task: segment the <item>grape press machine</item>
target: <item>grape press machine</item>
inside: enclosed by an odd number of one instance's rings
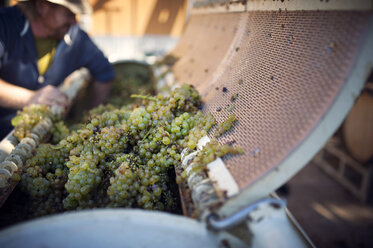
[[[30,247],[103,247],[281,247],[313,247],[312,243],[286,209],[286,203],[272,193],[286,182],[311,160],[341,124],[362,90],[373,65],[373,1],[333,0],[280,0],[255,0],[249,1],[204,0],[193,2],[186,30],[171,54],[179,58],[169,74],[179,83],[188,83],[194,85],[202,96],[204,103],[203,111],[212,113],[218,122],[224,121],[231,112],[236,114],[238,122],[233,129],[221,138],[222,143],[233,142],[244,149],[244,155],[229,157],[223,160],[217,160],[208,165],[208,178],[191,174],[184,185],[180,185],[183,216],[164,213],[129,209],[91,210],[46,217],[11,227],[0,232],[0,247],[20,247],[26,244]],[[11,134],[1,142],[0,186],[2,191],[0,198],[3,203],[14,187],[7,179],[19,168],[43,135],[47,132],[49,121],[45,120],[37,128],[35,136],[14,145]],[[187,169],[193,153],[183,157],[182,166]],[[87,73],[83,71],[77,81],[77,85],[84,81]],[[191,217],[193,209],[198,209],[200,214],[196,219]],[[199,147],[210,139],[206,137],[199,141]]]

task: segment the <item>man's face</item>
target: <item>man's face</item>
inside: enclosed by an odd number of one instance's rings
[[[75,14],[65,7],[60,5],[54,4],[44,1],[45,4],[44,9],[41,14],[42,19],[44,24],[48,31],[48,37],[60,40],[64,37],[70,26],[74,25],[76,22]]]

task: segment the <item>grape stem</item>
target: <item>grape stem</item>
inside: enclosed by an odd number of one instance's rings
[[[154,101],[158,101],[158,98],[145,95],[131,94],[131,96],[129,97],[133,98],[137,98],[141,99]]]

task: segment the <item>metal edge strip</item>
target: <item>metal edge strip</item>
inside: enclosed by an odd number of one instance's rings
[[[215,186],[217,191],[221,192],[225,192],[227,197],[231,197],[238,194],[239,192],[239,188],[236,182],[233,177],[228,170],[225,165],[221,158],[219,158],[214,161],[210,163],[207,165],[208,169],[208,173],[209,177],[212,181],[214,186]]]
[[[242,191],[237,195],[229,199],[223,204],[221,208],[217,210],[219,216],[226,216],[231,214],[251,203],[270,194],[296,174],[301,169],[308,163],[327,141],[332,134],[336,131],[347,115],[364,86],[364,84],[373,66],[373,17],[367,28],[368,31],[361,47],[359,54],[347,80],[340,93],[336,98],[334,102],[326,113],[303,143],[299,145],[296,149],[273,170],[269,172],[260,179]]]
[[[318,0],[288,0],[276,1],[254,0],[247,0],[247,10],[250,11],[256,10],[255,11],[261,10],[266,11],[271,10],[278,11],[279,9],[284,10],[290,11],[303,10],[307,11],[312,10],[366,10],[373,10],[373,0],[326,0],[322,1]]]
[[[331,10],[350,10],[348,11],[356,10],[354,11],[363,10],[373,10],[373,0],[326,0],[322,1],[318,0],[272,0],[248,0],[246,4],[240,3],[235,2],[231,3],[228,2],[224,4],[220,2],[213,3],[213,1],[208,1],[209,4],[199,6],[195,5],[191,11],[193,15],[194,14],[224,13],[233,12],[256,11],[315,11],[324,10],[322,11]]]
[[[225,197],[231,197],[239,193],[239,189],[238,185],[229,171],[226,167],[222,159],[218,158],[207,165],[208,171],[208,176],[212,183],[218,195],[219,195],[223,192]],[[199,140],[197,145],[200,150],[204,147],[203,146],[210,142],[210,138],[208,136],[204,136]]]

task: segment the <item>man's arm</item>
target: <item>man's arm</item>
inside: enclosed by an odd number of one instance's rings
[[[92,95],[91,108],[97,107],[98,105],[106,103],[105,102],[105,101],[109,95],[112,87],[113,81],[107,82],[94,81],[93,84],[92,91]]]
[[[92,97],[90,105],[91,108],[97,107],[100,104],[104,104],[111,90],[113,80],[115,79],[115,72],[113,67],[103,53],[90,38],[87,33],[82,30],[77,26],[72,27],[75,28],[79,28],[78,32],[72,33],[77,37],[72,37],[73,39],[75,38],[80,41],[74,43],[79,50],[76,54],[80,54],[75,59],[79,62],[80,66],[88,69],[93,79],[92,91],[90,92]]]
[[[20,109],[29,104],[35,103],[38,104],[44,104],[49,106],[56,105],[67,107],[68,103],[66,95],[64,94],[54,86],[49,85],[38,90],[34,91],[11,84],[1,79],[0,80],[0,106],[5,108]]]

